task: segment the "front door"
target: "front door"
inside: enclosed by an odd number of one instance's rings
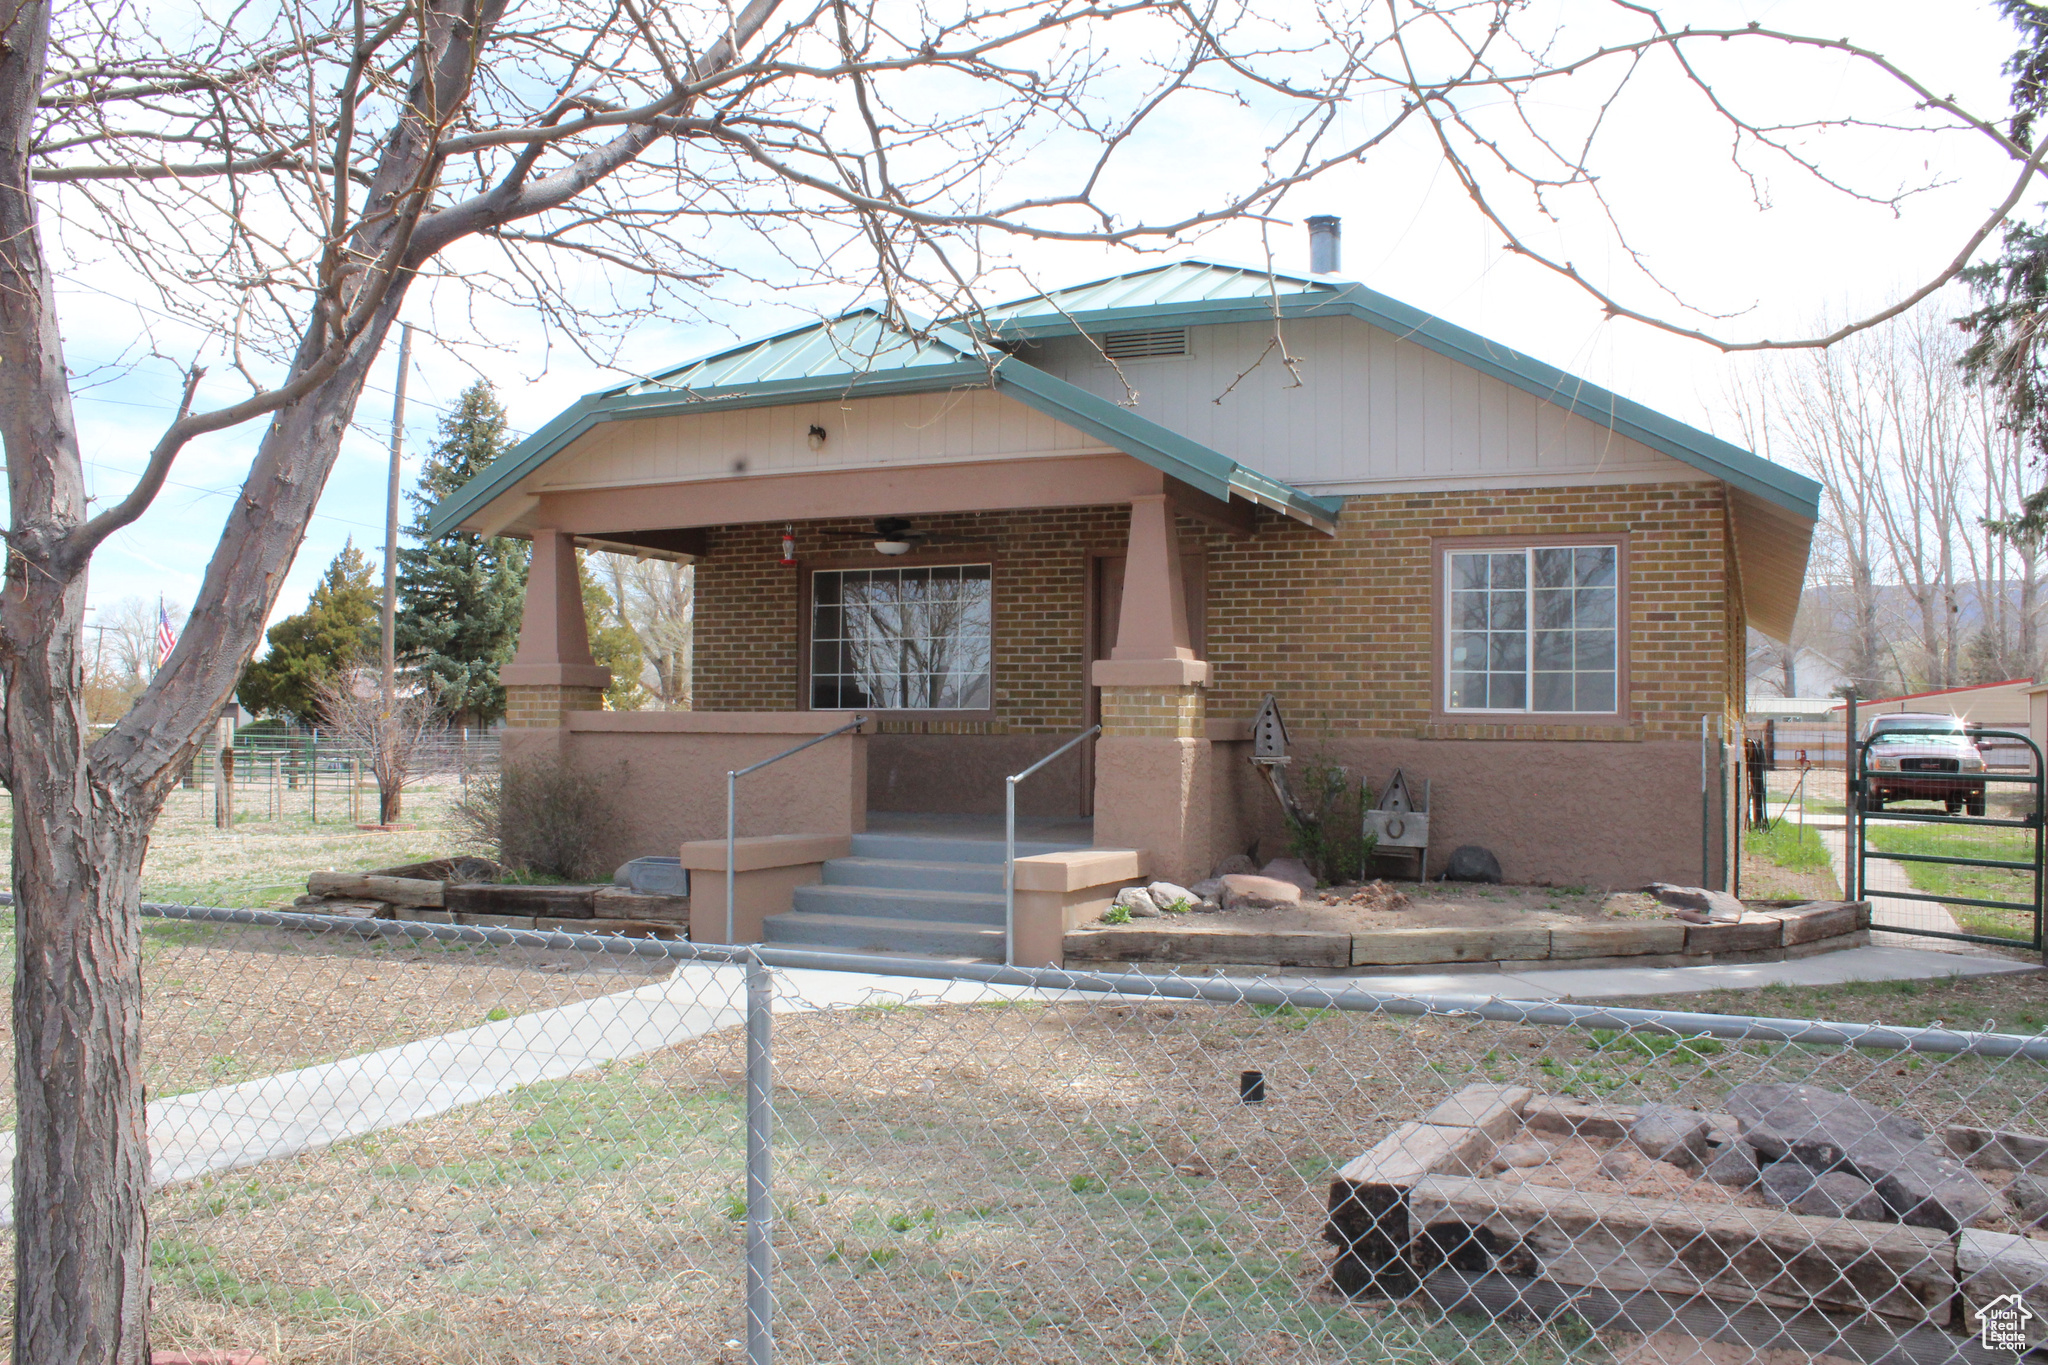
[[[1126,561],[1123,554],[1103,554],[1092,556],[1086,670],[1091,677],[1093,661],[1109,658],[1117,638]],[[1206,657],[1206,557],[1196,554],[1182,553],[1182,567],[1191,645],[1197,657]],[[1092,741],[1082,749],[1081,814],[1093,816],[1094,746]],[[1087,687],[1084,726],[1094,726],[1101,720],[1100,689],[1090,683]]]

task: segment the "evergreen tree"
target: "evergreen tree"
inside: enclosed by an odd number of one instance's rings
[[[269,629],[267,653],[246,666],[237,689],[238,700],[253,713],[281,716],[303,725],[320,725],[319,685],[342,678],[349,670],[376,659],[379,649],[381,599],[368,557],[348,541],[323,574],[303,612],[286,618]]]
[[[2048,454],[2048,226],[2007,219],[2000,255],[1962,271],[1978,307],[1957,322],[1971,339],[1963,363],[1969,376],[1987,384],[2000,400],[2002,420],[2029,443],[2037,457]],[[2003,68],[2012,81],[2010,131],[2017,145],[2031,150],[2038,121],[2048,114],[2048,5],[2036,0],[1995,0],[1998,11],[2018,28],[2021,41]],[[2040,540],[2048,531],[2048,487],[2028,495],[2002,518],[1986,520],[1989,530],[2020,542]]]
[[[417,544],[400,549],[396,632],[396,656],[432,693],[439,707],[469,724],[488,725],[503,717],[506,696],[497,676],[516,648],[530,552],[522,541],[458,532],[430,541],[425,526],[433,507],[484,469],[513,445],[504,412],[489,381],[479,381],[463,392],[454,411],[442,418],[439,442],[426,458],[417,489],[409,494],[415,515],[407,531]]]

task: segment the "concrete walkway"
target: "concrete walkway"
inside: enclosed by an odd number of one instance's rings
[[[1866,866],[1874,885],[1865,887],[1862,895],[1871,902],[1874,926],[1887,925],[1949,933],[1963,933],[1962,927],[1944,905],[1884,895],[1887,890],[1913,890],[1901,864],[1875,859]],[[1846,886],[1849,855],[1847,822],[1844,816],[1813,813],[1794,808],[1781,817],[1817,835],[1828,855],[1837,886]],[[1982,956],[1984,949],[1978,945],[1905,933],[1888,933],[1873,927],[1873,945]],[[1927,827],[1913,822],[1887,822],[1889,827]]]
[[[148,1107],[153,1186],[168,1184],[297,1154],[448,1112],[537,1082],[563,1078],[743,1023],[744,973],[735,967],[682,964],[664,981],[253,1081],[154,1101]],[[1655,969],[1608,968],[1517,973],[1271,978],[1315,986],[1353,985],[1401,995],[1448,994],[1538,1000],[1670,995],[1757,987],[2033,971],[2011,959],[1873,946],[1786,963]],[[857,973],[793,970],[775,973],[778,1014],[909,1000],[928,1005],[1030,997],[1100,999],[1095,995]],[[0,1227],[12,1223],[11,1188],[0,1183]],[[14,1137],[0,1134],[0,1161],[13,1162]]]
[[[735,967],[682,964],[665,980],[646,986],[230,1086],[152,1101],[147,1109],[153,1187],[297,1154],[447,1112],[540,1081],[564,1078],[743,1023],[744,972]],[[924,1003],[957,1003],[1025,995],[1026,989],[799,970],[777,974],[776,1012],[811,1010],[915,998]],[[12,1185],[0,1181],[0,1227],[12,1225]],[[0,1135],[0,1163],[13,1164],[14,1135]]]
[[[1790,962],[1669,968],[1625,968],[1565,969],[1515,973],[1464,973],[1340,978],[1376,991],[1425,994],[1474,994],[1512,999],[1589,1000],[1688,994],[1726,990],[1754,990],[1770,985],[1813,986],[1857,982],[2028,973],[2040,968],[2002,957],[1931,950],[1923,947],[1874,946],[1835,952]],[[1319,984],[1333,984],[1331,978],[1319,978]]]

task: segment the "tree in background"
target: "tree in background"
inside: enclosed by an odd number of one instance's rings
[[[530,551],[521,541],[458,532],[433,540],[425,536],[426,523],[433,506],[482,471],[513,444],[504,410],[490,381],[480,380],[463,392],[454,410],[442,417],[439,441],[425,459],[416,489],[409,494],[414,514],[408,531],[417,543],[400,550],[395,635],[398,661],[429,690],[438,708],[463,723],[486,727],[504,716],[505,694],[497,675],[516,647]]]
[[[256,713],[280,716],[307,727],[323,723],[322,689],[378,654],[381,600],[368,557],[349,540],[323,574],[304,611],[280,621],[268,630],[268,652],[245,667],[236,693],[243,706]]]
[[[2025,450],[1986,385],[1971,382],[1966,341],[1949,322],[1959,302],[1948,297],[1827,349],[1774,359],[1736,397],[1745,439],[1761,454],[1812,475],[1823,488],[1798,643],[1834,660],[1860,697],[1947,688],[1995,671],[1998,681],[2038,670],[2042,561],[2040,535],[2015,523],[2005,534],[1986,535],[1986,524],[2003,525],[1998,509],[2013,509],[2025,484]],[[1751,642],[1751,680],[1767,690],[1795,654]]]
[[[127,597],[101,607],[87,629],[91,632],[90,653],[85,661],[86,697],[89,718],[95,725],[111,723],[125,713],[145,688],[155,670],[159,655],[159,609],[168,617],[174,635],[182,633],[187,613],[182,603]]]
[[[599,574],[616,607],[616,618],[628,624],[637,636],[645,663],[641,674],[651,705],[661,709],[689,709],[692,700],[694,566],[663,558],[637,558],[614,554],[593,555],[591,569]]]
[[[616,560],[619,556],[593,555],[578,550],[578,564],[586,626],[594,662],[610,670],[613,676],[603,699],[608,710],[640,710],[647,704],[648,694],[640,679],[646,662],[640,639],[627,617],[621,603],[601,582],[605,569],[595,561]]]

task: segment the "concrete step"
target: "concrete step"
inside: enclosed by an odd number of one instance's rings
[[[1006,904],[1001,894],[922,890],[895,887],[816,884],[794,888],[793,910],[810,915],[876,917],[923,921],[947,921],[1002,926]]]
[[[1003,928],[978,924],[885,917],[865,917],[795,911],[768,917],[763,925],[765,943],[905,956],[952,957],[986,961],[1003,960]]]
[[[851,853],[853,857],[877,860],[1000,864],[1004,858],[1004,840],[960,839],[920,835],[858,834],[853,836]],[[1086,846],[1071,844],[1027,841],[1020,838],[1016,846],[1017,856],[1022,857],[1046,853],[1070,851]]]
[[[940,862],[860,857],[849,857],[830,860],[823,865],[823,880],[829,885],[885,887],[932,891],[1000,894],[1004,885],[1002,863]]]

